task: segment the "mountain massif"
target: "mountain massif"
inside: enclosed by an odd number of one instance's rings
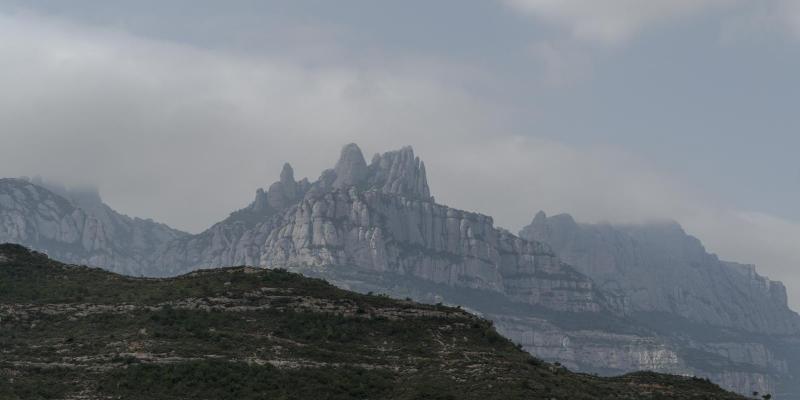
[[[0,245],[0,342],[4,354],[0,361],[0,398],[7,399],[309,399],[677,399],[736,400],[745,398],[725,391],[703,379],[640,372],[610,379],[574,373],[560,366],[547,364],[529,355],[493,330],[492,323],[460,309],[346,292],[323,281],[280,270],[235,267],[199,271],[174,278],[162,279],[125,277],[98,269],[62,264],[18,245]]]
[[[102,266],[133,275],[174,276],[202,268],[246,265],[285,269],[325,279],[343,288],[427,302],[457,305],[493,321],[497,330],[536,356],[581,371],[608,375],[644,370],[708,377],[726,388],[743,393],[782,393],[784,398],[800,398],[800,390],[794,382],[800,366],[798,316],[787,307],[784,287],[756,274],[753,267],[720,261],[673,223],[628,227],[580,225],[565,216],[550,217],[540,214],[518,236],[495,226],[491,217],[436,203],[427,181],[425,165],[409,147],[377,155],[368,164],[359,148],[351,144],[343,148],[339,161],[316,180],[296,180],[291,165],[285,164],[278,182],[257,191],[253,202],[200,234],[188,235],[148,221],[163,230],[146,232],[147,251],[104,234],[110,242],[91,253],[83,241],[61,233],[61,221],[87,229],[69,221],[91,219],[106,232],[108,223],[78,202],[22,180],[0,180],[0,228],[0,241],[21,242],[68,262]],[[25,231],[24,241],[9,233]],[[39,233],[42,228],[59,235]]]

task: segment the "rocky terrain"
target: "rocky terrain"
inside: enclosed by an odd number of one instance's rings
[[[523,399],[743,399],[703,379],[646,373],[607,378],[573,373],[563,367],[539,361],[496,333],[490,322],[457,308],[422,304],[341,290],[323,281],[280,270],[239,267],[200,271],[170,279],[130,278],[98,269],[62,264],[17,245],[0,245],[0,340],[3,356],[0,360],[0,397],[7,399],[257,399],[268,398],[297,399]]]
[[[9,242],[22,244],[44,252],[59,260],[104,267],[117,272],[136,276],[143,275],[158,275],[148,259],[168,242],[187,234],[151,220],[132,218],[118,213],[103,203],[96,190],[69,190],[65,188],[21,179],[0,179],[0,243]]]

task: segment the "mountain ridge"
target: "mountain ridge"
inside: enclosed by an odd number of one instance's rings
[[[494,321],[499,331],[539,357],[585,372],[614,375],[640,369],[708,377],[725,387],[742,393],[775,392],[779,389],[796,397],[800,389],[791,385],[800,357],[791,348],[800,341],[792,325],[770,325],[775,318],[745,324],[704,319],[678,312],[668,307],[635,307],[626,288],[578,270],[557,256],[559,248],[538,237],[528,240],[497,227],[490,216],[437,204],[428,185],[425,166],[410,147],[375,155],[368,165],[357,145],[345,145],[335,166],[322,172],[316,181],[296,180],[290,163],[284,164],[278,181],[257,191],[253,202],[198,235],[183,235],[167,241],[148,257],[147,275],[174,276],[200,268],[245,265],[287,269],[323,278],[340,286],[358,291],[385,293],[398,298],[408,297],[428,303],[459,304]],[[731,279],[757,278],[753,267],[715,265],[734,271]],[[677,254],[701,254],[697,244],[676,248]],[[772,296],[780,303],[780,284],[770,284]],[[578,225],[571,217],[563,216],[564,225]],[[542,213],[533,220],[554,220]],[[692,285],[675,287],[679,293]],[[624,266],[639,269],[635,261]],[[738,304],[739,310],[746,310],[747,304]]]

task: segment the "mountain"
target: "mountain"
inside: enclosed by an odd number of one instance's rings
[[[284,166],[280,181],[270,186],[268,191],[259,190],[253,203],[199,235],[185,237],[171,242],[156,264],[177,273],[204,267],[244,264],[274,267],[346,265],[367,272],[397,274],[449,286],[492,291],[523,303],[541,305],[557,310],[596,311],[613,308],[614,304],[595,291],[590,280],[558,260],[547,246],[523,240],[494,226],[491,217],[455,209],[435,203],[429,192],[424,163],[417,158],[410,147],[376,156],[368,166],[360,149],[353,144],[344,147],[335,168],[324,172],[315,183],[295,182],[289,165]]]
[[[69,262],[106,267],[113,271],[136,276],[143,275],[156,275],[160,272],[151,268],[149,257],[159,252],[159,247],[172,240],[188,234],[150,220],[132,218],[118,213],[103,203],[97,191],[92,189],[71,190],[55,185],[21,179],[0,179],[0,243],[7,242],[19,243],[44,252],[55,258]]]
[[[712,361],[720,366],[730,364],[727,368],[760,372],[768,390],[797,391],[796,376],[800,363],[796,348],[800,334],[800,316],[788,307],[785,287],[756,273],[754,266],[723,261],[706,250],[698,239],[687,234],[677,223],[669,221],[634,225],[580,224],[567,214],[548,217],[542,211],[519,233],[522,238],[548,243],[563,260],[593,279],[598,287],[623,298],[631,318],[656,331],[682,353],[689,364],[699,367]]]
[[[605,399],[743,399],[702,379],[646,373],[607,378],[573,373],[564,368],[535,359],[496,333],[489,322],[457,308],[390,299],[384,296],[362,295],[338,289],[323,281],[279,270],[238,267],[200,271],[170,279],[132,278],[97,269],[63,264],[16,245],[0,245],[0,341],[4,353],[0,363],[0,397],[7,399],[64,398],[97,399],[308,399],[511,399],[534,398]]]
[[[538,357],[582,372],[612,375],[643,370],[707,377],[725,388],[747,394],[757,391],[783,394],[783,398],[800,398],[800,387],[792,382],[800,366],[800,338],[794,313],[788,309],[782,284],[759,277],[752,268],[725,262],[705,253],[698,241],[683,243],[678,234],[650,232],[650,241],[605,238],[592,244],[602,262],[593,273],[578,253],[558,257],[566,248],[547,229],[561,232],[561,228],[526,229],[519,237],[494,225],[492,217],[437,204],[427,180],[425,165],[410,147],[375,155],[368,164],[357,145],[344,146],[337,164],[314,180],[296,180],[291,165],[284,165],[277,182],[256,191],[254,201],[203,232],[192,235],[177,233],[146,255],[146,276],[176,276],[198,269],[242,265],[285,269],[325,279],[339,287],[364,293],[373,292],[422,302],[458,305],[494,322],[498,331]],[[651,262],[639,262],[651,254],[658,254]],[[538,221],[557,221],[542,214]],[[672,259],[684,260],[678,269]]]
[[[286,269],[324,278],[338,286],[362,292],[376,292],[432,303],[459,304],[494,321],[499,331],[516,341],[533,354],[581,371],[610,375],[643,369],[710,377],[727,388],[743,393],[772,391],[778,387],[774,375],[788,376],[787,367],[756,367],[738,362],[753,353],[770,357],[762,347],[745,348],[745,357],[739,357],[736,348],[719,348],[715,353],[694,351],[663,336],[656,327],[631,317],[630,299],[622,292],[598,288],[590,277],[561,261],[554,250],[542,241],[524,239],[494,226],[492,217],[439,205],[431,194],[424,165],[409,147],[374,156],[368,165],[358,145],[345,145],[334,168],[324,171],[316,181],[295,180],[291,165],[284,165],[279,182],[257,191],[253,203],[202,233],[175,239],[155,258],[154,264],[171,276],[200,268],[243,264]]]

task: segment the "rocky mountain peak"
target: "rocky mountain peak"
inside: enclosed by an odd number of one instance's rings
[[[412,147],[407,146],[397,150],[375,155],[369,167],[370,173],[370,186],[380,189],[383,193],[397,194],[402,196],[427,200],[433,200],[430,191],[427,180],[425,164],[414,153]]]
[[[279,181],[271,184],[266,192],[261,189],[257,190],[256,199],[252,206],[253,210],[257,212],[263,212],[269,210],[279,210],[291,205],[298,201],[303,195],[309,184],[305,179],[300,182],[295,181],[293,168],[288,162],[283,165],[280,175]]]
[[[334,169],[336,176],[333,186],[336,188],[342,188],[356,185],[364,181],[367,175],[367,165],[361,150],[355,143],[351,143],[343,147],[340,157]]]
[[[541,224],[546,222],[547,221],[547,217],[546,213],[542,210],[541,210],[536,213],[534,218],[531,223],[532,224],[540,225]]]
[[[340,158],[333,170],[325,170],[318,181],[309,193],[313,196],[325,193],[332,188],[341,189],[355,186],[365,190],[376,190],[383,193],[398,195],[408,198],[429,201],[433,201],[427,181],[425,164],[414,153],[410,145],[397,150],[375,155],[368,166],[365,161],[361,150],[356,144],[350,143],[342,149]]]
[[[288,162],[283,165],[283,166],[282,170],[280,174],[280,182],[284,184],[288,184],[293,183],[295,182],[293,169],[289,163]]]
[[[531,224],[523,228],[520,232],[520,236],[530,240],[538,241],[546,243],[550,243],[554,240],[553,236],[558,234],[561,238],[572,235],[578,229],[578,225],[570,214],[560,214],[550,217],[543,211],[539,211],[532,220]]]

